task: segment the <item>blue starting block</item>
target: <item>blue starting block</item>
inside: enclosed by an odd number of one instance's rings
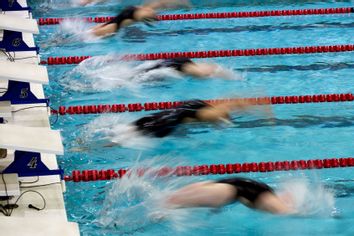
[[[43,103],[47,104],[48,107],[49,103],[49,99],[39,99],[34,95],[30,89],[30,83],[26,82],[12,81],[10,80],[8,83],[8,88],[6,92],[0,97],[0,101],[11,101],[11,104],[28,104]]]
[[[4,30],[3,33],[3,38],[1,42],[0,40],[0,49],[4,49],[7,52],[27,51],[36,51],[38,55],[39,51],[39,47],[30,47],[25,43],[23,39],[22,32],[11,31],[9,30]],[[0,0],[2,1],[4,0]]]
[[[41,176],[52,175],[59,175],[62,180],[64,176],[64,170],[60,168],[58,169],[51,170],[42,162],[40,153],[32,152],[19,151],[15,151],[14,156],[14,161],[2,172],[5,173],[17,173],[19,177]]]
[[[1,0],[0,3],[0,10],[5,11],[20,11],[24,10],[28,11],[32,11],[33,10],[29,7],[23,7],[16,1],[18,0]]]

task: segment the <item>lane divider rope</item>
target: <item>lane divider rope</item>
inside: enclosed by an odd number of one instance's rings
[[[278,161],[272,162],[273,161],[254,163],[256,162],[249,163],[219,164],[188,166],[179,166],[174,168],[170,167],[164,167],[156,170],[156,176],[163,176],[173,175],[177,176],[208,175],[219,175],[240,173],[259,172],[288,171],[294,170],[317,169],[327,168],[354,167],[354,157],[349,157],[347,158],[315,159],[309,160]],[[128,171],[128,169],[120,169],[116,171],[112,169],[107,170],[85,170],[81,171],[77,170],[72,171],[71,175],[64,177],[65,181],[82,182],[108,180],[122,178]],[[149,169],[143,168],[137,170],[138,175],[142,176]]]
[[[157,16],[158,20],[162,21],[185,20],[210,19],[240,18],[259,17],[267,17],[284,16],[307,15],[318,15],[337,14],[354,13],[354,7],[343,7],[341,8],[330,8],[308,9],[302,9],[280,10],[273,10],[255,11],[233,12],[204,13],[193,13],[181,14],[159,15]],[[38,18],[38,25],[53,25],[60,24],[62,20],[79,19],[77,18]],[[101,16],[97,17],[85,17],[80,19],[89,22],[100,23],[104,23],[109,21],[113,19],[113,16]]]
[[[174,108],[183,104],[183,101],[176,101],[172,102],[149,102],[143,103],[117,104],[107,105],[109,104],[90,105],[62,106],[60,106],[58,110],[52,110],[52,114],[69,115],[89,114],[106,113],[138,112],[142,111],[163,110],[170,109]],[[204,100],[209,103],[214,104],[219,102],[223,102],[233,100],[243,100],[248,102],[248,103],[261,105],[268,104],[288,104],[311,103],[338,102],[349,102],[354,100],[354,95],[351,93],[342,94],[328,94],[306,95],[282,96],[263,97],[247,98],[221,99],[209,100]]]
[[[204,58],[227,57],[254,56],[276,55],[303,54],[325,53],[346,52],[354,51],[354,44],[348,44],[346,45],[308,46],[291,47],[273,48],[242,49],[228,50],[193,51],[185,52],[162,52],[158,53],[136,54],[127,54],[122,57],[123,60],[151,60],[166,59],[183,57],[192,58]],[[45,60],[41,61],[41,64],[54,65],[74,64],[78,64],[87,59],[93,56],[63,56],[61,57],[49,57]]]

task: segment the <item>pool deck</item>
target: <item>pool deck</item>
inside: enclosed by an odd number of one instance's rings
[[[22,177],[18,179],[23,184],[19,187],[20,183],[17,180],[16,175],[4,174],[8,189],[8,193],[13,190],[15,193],[18,188],[21,193],[28,190],[33,190],[42,194],[46,202],[45,209],[38,211],[27,206],[31,204],[39,208],[43,207],[43,200],[38,194],[31,192],[24,194],[17,204],[19,207],[13,210],[13,214],[9,217],[0,214],[0,223],[1,235],[20,235],[53,236],[58,235],[63,236],[80,235],[78,224],[68,221],[64,203],[63,192],[65,192],[65,182],[60,180],[58,175],[36,177]],[[0,115],[7,121],[6,125],[16,125],[22,127],[40,127],[48,129],[48,133],[52,132],[50,126],[49,118],[50,112],[43,104],[29,104],[25,105],[11,105],[10,112],[5,112],[0,109]],[[26,63],[35,65],[39,64],[40,60],[39,56],[33,50],[28,52],[16,52],[16,58],[30,57],[13,63]],[[42,161],[46,164],[49,169],[58,169],[58,164],[54,153],[58,153],[53,150],[46,153],[41,152]],[[36,97],[41,99],[44,98],[44,92],[41,83],[30,83],[31,90]],[[6,158],[0,160],[0,169],[2,170],[8,166],[12,161],[14,157],[14,150],[8,149],[8,154]],[[15,16],[18,18],[33,18],[27,11],[15,11],[13,12],[5,12],[5,16]],[[28,46],[33,47],[34,45],[33,33],[23,33],[23,37]],[[0,75],[0,88],[7,87],[6,77]],[[7,57],[2,53],[0,53],[0,62],[8,62]],[[34,106],[43,106],[16,112],[12,112],[20,109]],[[17,0],[23,7],[27,6],[26,0]],[[4,193],[4,184],[0,179],[0,192]],[[0,28],[0,42],[2,39],[3,32],[1,27],[5,22],[1,22]],[[10,203],[14,203],[18,196],[16,193],[14,198],[10,200]],[[44,140],[29,140],[33,143],[39,143]],[[2,142],[0,136],[0,147],[4,147],[4,142]],[[61,141],[58,150],[63,149]],[[0,201],[0,204],[6,205],[6,201]],[[2,133],[2,137],[6,137],[7,134]],[[34,139],[37,134],[33,134]],[[17,68],[20,72],[21,67]],[[48,144],[49,147],[52,143]]]

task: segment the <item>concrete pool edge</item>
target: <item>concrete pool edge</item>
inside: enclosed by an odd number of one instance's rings
[[[49,175],[51,176],[31,177],[20,177],[19,179],[23,183],[16,182],[20,187],[21,194],[28,190],[38,192],[44,197],[46,205],[44,209],[39,211],[30,207],[29,204],[38,208],[43,208],[43,201],[39,195],[33,192],[29,192],[23,195],[17,204],[19,207],[13,210],[11,217],[7,217],[0,213],[0,226],[4,235],[80,235],[78,223],[68,222],[64,201],[63,193],[65,190],[65,184],[58,175]],[[21,127],[46,128],[50,131],[49,113],[46,107],[36,104],[39,107],[33,108],[33,104],[20,104],[16,105],[12,104],[11,109],[12,117],[7,120],[7,124]],[[40,59],[34,50],[26,52],[16,52],[16,57],[29,57],[21,62],[27,64],[38,65]],[[58,165],[55,154],[41,153],[41,158],[44,164],[50,169],[58,169]],[[30,83],[30,89],[37,98],[41,99],[45,98],[42,85]],[[0,166],[5,169],[13,160],[15,150],[8,149],[6,159],[0,159]],[[13,11],[5,12],[7,16],[22,18],[32,18],[31,13],[27,11]],[[32,33],[23,33],[23,40],[31,47],[35,46],[33,35]],[[27,6],[26,0],[19,0],[18,3],[23,7]],[[4,80],[0,80],[0,87],[6,87],[8,83]],[[0,61],[7,61],[7,57],[1,54]],[[14,203],[18,196],[10,200],[10,203]],[[2,35],[3,30],[0,30],[0,35]],[[28,108],[19,112],[15,111]],[[6,201],[0,203],[6,204]]]

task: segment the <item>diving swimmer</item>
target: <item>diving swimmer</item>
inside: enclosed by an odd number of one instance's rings
[[[266,184],[247,178],[234,177],[215,181],[207,181],[190,184],[180,189],[168,196],[165,203],[165,207],[174,209],[177,208],[192,208],[197,207],[218,208],[232,203],[239,202],[251,208],[275,214],[290,214],[294,213],[291,200],[287,194],[276,194],[272,188]]]
[[[231,79],[235,78],[232,72],[227,70],[216,64],[202,63],[197,63],[188,58],[182,57],[178,57],[180,58],[176,58],[166,59],[162,60],[155,65],[149,68],[143,70],[143,72],[147,72],[163,68],[170,68],[181,73],[199,78],[204,78],[213,76],[222,78],[227,79]]]
[[[205,122],[216,123],[222,121],[222,122],[231,123],[229,119],[230,117],[230,112],[237,110],[249,110],[256,105],[246,100],[233,100],[221,102],[213,105],[201,100],[192,100],[185,102],[181,105],[173,109],[159,112],[141,118],[132,123],[133,127],[139,132],[143,134],[155,137],[163,137],[167,136],[175,130],[177,126],[183,123],[198,122]],[[269,101],[265,100],[259,100],[257,104],[269,104]],[[266,109],[270,109],[267,106]]]
[[[153,2],[144,5],[138,6],[129,6],[124,9],[115,17],[110,21],[106,23],[96,26],[91,29],[93,34],[100,37],[107,36],[116,32],[121,28],[122,28],[137,22],[143,22],[149,25],[152,22],[157,20],[156,10],[163,8],[170,8],[176,6],[183,5],[187,5],[190,3],[186,0],[181,1],[165,0],[162,0]]]

